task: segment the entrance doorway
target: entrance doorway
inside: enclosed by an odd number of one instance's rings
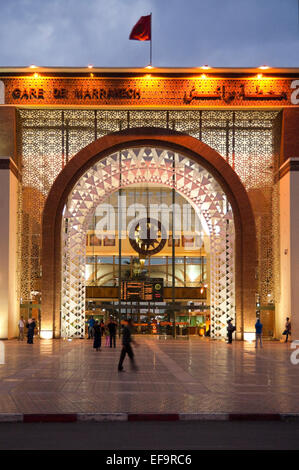
[[[86,237],[86,265],[85,270],[86,292],[86,315],[97,319],[104,318],[107,322],[111,316],[123,322],[129,317],[134,319],[137,334],[158,334],[185,337],[191,334],[209,334],[210,304],[210,245],[209,234],[203,222],[199,220],[193,207],[183,196],[164,185],[139,184],[123,188],[121,194],[122,202],[121,206],[122,218],[127,229],[127,236],[119,242],[119,232],[115,222],[119,221],[120,200],[118,191],[114,193],[95,209]],[[139,231],[139,220],[144,220],[145,215],[155,232],[151,238],[150,233],[142,240]],[[172,234],[172,216],[176,218],[177,226]],[[121,288],[119,305],[119,277]],[[109,232],[107,225],[114,223]],[[144,214],[139,215],[142,209]]]
[[[216,180],[207,170],[189,157],[163,148],[151,147],[138,147],[123,150],[112,154],[96,163],[81,176],[69,196],[63,211],[62,244],[61,334],[65,337],[84,337],[86,317],[93,315],[103,318],[114,316],[120,324],[129,316],[134,319],[139,334],[168,334],[181,337],[192,334],[209,335],[214,338],[220,338],[226,335],[227,319],[235,319],[235,233],[232,209],[225,193]]]

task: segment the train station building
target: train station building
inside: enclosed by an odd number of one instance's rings
[[[236,327],[236,340],[253,340],[256,317],[261,317],[265,337],[280,339],[286,318],[291,317],[293,340],[299,337],[299,69],[258,68],[216,69],[205,66],[187,69],[175,68],[111,69],[95,68],[31,68],[0,68],[0,339],[15,338],[20,316],[37,319],[41,338],[84,338],[87,320],[92,317],[106,321],[112,316],[121,324],[129,317],[134,318],[136,333],[187,338],[194,335],[220,339],[226,336],[227,321],[231,318]]]

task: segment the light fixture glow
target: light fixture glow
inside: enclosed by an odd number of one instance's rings
[[[266,65],[262,65],[258,68],[262,70],[266,70],[270,68],[270,67]]]
[[[192,283],[198,278],[199,274],[199,272],[197,266],[191,265],[188,268],[187,275],[188,273],[189,278]]]
[[[200,69],[207,70],[211,69],[212,68],[208,65],[204,65],[200,67],[202,68]]]
[[[258,79],[262,79],[263,78],[263,74],[258,74],[257,77]]]
[[[37,66],[33,64],[32,64],[28,67],[33,69],[37,68]]]
[[[92,63],[91,65],[90,63],[88,66],[89,69],[92,69],[93,67]]]
[[[51,330],[41,330],[40,334],[40,338],[43,339],[52,339],[53,337],[53,331]]]
[[[149,64],[144,68],[149,69],[153,69],[153,66],[150,64]]]
[[[38,73],[34,73],[34,78],[39,78],[39,74]]]
[[[254,341],[255,341],[256,337],[256,336],[255,332],[244,332],[244,341],[250,342],[250,343]]]

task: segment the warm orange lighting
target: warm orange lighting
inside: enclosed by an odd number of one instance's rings
[[[52,339],[53,337],[53,331],[51,330],[41,330],[40,333],[40,338],[43,339]]]
[[[33,64],[28,67],[30,68],[37,68],[37,66]]]
[[[147,69],[153,69],[153,66],[150,64],[145,67]]]
[[[258,74],[257,77],[258,79],[262,79],[263,78],[263,74]]]
[[[256,338],[256,333],[254,332],[244,332],[244,341],[246,341],[250,343],[252,343]]]
[[[266,70],[270,68],[270,67],[266,65],[263,65],[259,67],[259,69],[264,70]]]
[[[202,68],[201,69],[205,70],[209,70],[211,67],[208,65],[204,65],[200,67]]]
[[[205,79],[208,77],[204,74],[202,74],[201,77],[201,79]]]
[[[92,73],[90,73],[90,77],[94,77],[94,74]]]
[[[88,66],[89,69],[92,69],[93,67],[92,63],[91,65],[90,63]]]
[[[34,78],[39,78],[39,74],[38,73],[34,73]]]
[[[147,78],[149,78],[147,79],[151,78],[151,74],[148,74],[144,77]]]

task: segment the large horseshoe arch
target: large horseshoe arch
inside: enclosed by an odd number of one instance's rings
[[[235,290],[236,308],[236,320],[238,337],[242,339],[244,332],[252,331],[256,315],[255,304],[256,281],[255,277],[257,261],[256,236],[254,218],[250,202],[246,191],[240,180],[234,171],[221,155],[207,145],[192,137],[173,131],[157,128],[137,128],[123,131],[105,136],[90,144],[73,157],[57,177],[48,196],[44,210],[43,217],[42,280],[42,316],[41,333],[48,337],[60,337],[60,306],[61,284],[61,228],[63,207],[69,195],[79,178],[95,163],[113,153],[128,148],[145,146],[165,148],[182,154],[197,162],[213,175],[224,191],[232,207],[234,217],[235,233],[235,264],[236,282]]]

